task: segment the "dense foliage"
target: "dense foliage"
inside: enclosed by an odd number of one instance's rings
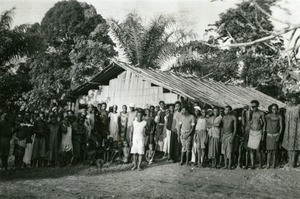
[[[200,42],[191,42],[183,47],[188,53],[183,54],[182,60],[172,68],[176,69],[178,67],[182,70],[188,69],[191,72],[195,72],[211,78],[225,82],[230,81],[238,82],[248,86],[253,86],[266,93],[274,97],[279,98],[282,93],[281,81],[278,75],[285,70],[284,63],[278,61],[280,56],[280,52],[283,47],[283,40],[276,38],[250,45],[238,47],[221,48],[209,46]],[[220,14],[220,18],[211,28],[207,30],[207,34],[213,33],[217,33],[216,37],[211,37],[207,43],[212,45],[228,43],[230,44],[241,43],[247,43],[270,35],[274,28],[268,16],[257,10],[251,3],[251,1],[244,1],[235,8],[228,9],[225,13]],[[270,8],[275,1],[265,1],[261,0],[256,2],[267,12],[271,14]],[[196,57],[192,53],[197,54]],[[192,70],[190,70],[192,64]],[[268,89],[270,87],[273,89]]]
[[[55,4],[46,14],[41,23],[39,31],[40,37],[44,39],[45,48],[37,54],[29,59],[27,63],[31,69],[30,73],[33,89],[27,95],[28,104],[33,107],[48,104],[51,100],[64,101],[63,94],[71,88],[75,87],[84,82],[87,81],[104,67],[104,64],[107,59],[116,55],[113,42],[108,35],[108,25],[101,15],[97,14],[94,7],[85,3],[80,3],[76,1],[62,1]]]

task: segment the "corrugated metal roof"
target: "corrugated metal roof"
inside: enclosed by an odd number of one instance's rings
[[[111,65],[104,69],[88,82],[78,87],[72,91],[72,95],[78,96],[79,95],[86,94],[88,90],[97,88],[98,85],[108,84],[109,80],[114,78],[126,70],[138,75],[150,82],[163,87],[175,93],[193,100],[200,101],[214,106],[225,107],[227,104],[235,108],[241,108],[250,103],[250,101],[255,99],[259,101],[261,109],[266,110],[270,104],[275,103],[279,105],[279,107],[283,107],[285,104],[252,88],[225,84],[220,82],[202,79],[196,76],[179,73],[149,69],[143,69],[131,66],[127,64],[114,59]]]

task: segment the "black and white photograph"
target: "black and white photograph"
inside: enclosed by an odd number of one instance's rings
[[[285,199],[300,198],[300,0],[0,0],[0,199],[33,199],[37,198],[88,199],[116,198],[121,199],[190,199],[194,198]]]

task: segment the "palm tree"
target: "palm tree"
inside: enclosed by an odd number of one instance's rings
[[[0,44],[1,42],[0,49],[0,66],[3,66],[12,59],[25,56],[35,52],[41,44],[35,34],[31,32],[34,25],[32,26],[24,24],[16,27],[12,29],[12,25],[14,14],[15,7],[10,10],[4,12],[0,16]]]
[[[176,27],[176,22],[174,18],[162,15],[152,20],[148,26],[143,25],[141,17],[134,13],[129,13],[125,21],[121,23],[115,20],[111,19],[110,21],[111,31],[128,60],[132,65],[136,65],[142,68],[159,68],[165,62],[169,60],[172,56],[176,55],[178,47],[181,44],[187,39],[194,35],[190,32],[187,32],[183,30]]]

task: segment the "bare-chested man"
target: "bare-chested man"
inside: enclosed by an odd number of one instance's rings
[[[237,118],[231,114],[232,110],[232,107],[230,106],[226,106],[224,112],[225,115],[223,116],[222,121],[223,125],[222,132],[222,136],[221,140],[222,144],[222,153],[224,156],[225,166],[222,168],[227,169],[232,169],[232,146],[233,140],[236,134],[237,126]],[[228,165],[228,161],[229,159],[229,163]]]
[[[260,150],[260,145],[264,138],[266,130],[265,114],[261,111],[258,109],[259,105],[259,103],[256,99],[251,101],[252,113],[249,111],[248,110],[248,114],[252,114],[247,118],[249,118],[250,130],[249,134],[248,147],[250,148],[250,152],[251,164],[252,165],[251,169],[255,169],[254,154],[255,151],[258,150],[259,165],[261,169],[262,167],[261,155]]]

